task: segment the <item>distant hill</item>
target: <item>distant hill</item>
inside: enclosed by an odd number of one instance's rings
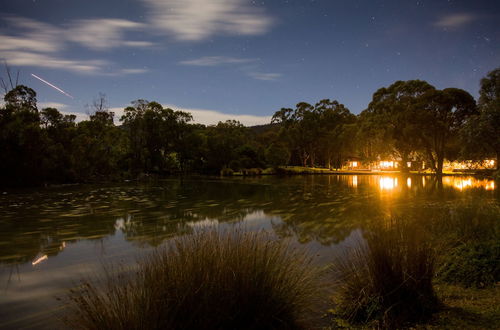
[[[271,124],[260,125],[252,126],[247,127],[254,133],[258,135],[262,134],[268,131],[275,129],[280,125],[276,123],[273,123]]]

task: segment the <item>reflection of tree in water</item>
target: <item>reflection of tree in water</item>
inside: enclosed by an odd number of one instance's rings
[[[302,179],[303,187],[292,189],[287,193],[290,197],[289,207],[285,210],[272,208],[280,203],[271,203],[270,207],[264,208],[266,213],[280,215],[283,221],[274,227],[278,234],[285,236],[295,235],[300,242],[317,241],[326,245],[335,244],[343,240],[356,228],[367,228],[377,224],[381,221],[390,217],[421,219],[446,219],[452,217],[452,213],[461,215],[473,211],[476,219],[498,217],[499,203],[499,197],[483,189],[476,189],[465,192],[458,191],[452,187],[443,185],[441,181],[435,177],[407,176],[401,176],[397,178],[389,178],[399,182],[387,190],[380,181],[384,177],[374,176],[357,176],[354,181],[352,176],[333,176],[329,177],[312,177],[307,180]],[[491,205],[497,205],[495,213]],[[485,203],[490,206],[484,207]]]
[[[297,176],[285,178],[269,177],[265,178],[205,179],[197,178],[165,180],[154,184],[126,184],[106,187],[82,186],[61,188],[32,193],[23,193],[0,196],[0,263],[18,263],[29,262],[41,254],[52,256],[60,252],[63,242],[70,243],[80,240],[99,239],[112,235],[118,230],[123,232],[126,239],[136,244],[157,246],[166,239],[176,235],[190,233],[196,225],[216,221],[220,223],[243,221],[248,214],[263,211],[265,215],[279,217],[282,221],[272,223],[273,228],[280,237],[294,236],[301,242],[317,241],[326,245],[338,243],[344,239],[356,228],[364,228],[372,222],[391,214],[425,216],[425,210],[449,210],[451,201],[458,203],[475,198],[479,200],[490,198],[499,203],[489,192],[475,190],[465,194],[421,177],[398,179],[398,185],[389,185],[390,189],[381,188],[379,176]]]
[[[69,243],[87,239],[100,239],[114,234],[117,229],[124,232],[126,239],[143,244],[158,245],[166,238],[182,233],[190,232],[191,228],[185,223],[199,221],[207,218],[225,221],[243,219],[251,210],[226,207],[224,199],[250,197],[257,193],[257,189],[246,189],[244,185],[237,188],[228,183],[220,185],[216,181],[182,184],[181,180],[170,180],[159,185],[130,185],[100,188],[89,186],[60,189],[38,193],[25,193],[16,195],[0,196],[0,263],[23,263],[32,261],[40,254],[51,256],[59,253],[63,242]]]

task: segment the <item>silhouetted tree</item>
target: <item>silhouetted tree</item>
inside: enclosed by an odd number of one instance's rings
[[[443,164],[445,156],[450,160],[456,158],[457,154],[452,154],[453,142],[457,140],[459,132],[473,115],[477,113],[475,100],[469,93],[463,90],[454,88],[448,88],[443,90],[430,90],[420,97],[420,102],[417,102],[413,121],[418,128],[419,135],[424,149],[432,167],[438,175],[442,175]]]
[[[486,77],[481,80],[481,87],[479,93],[480,95],[478,104],[479,114],[473,117],[464,128],[461,133],[463,144],[462,153],[462,157],[470,159],[481,159],[493,157],[496,158],[496,163],[497,169],[499,169],[500,151],[500,67],[488,73]]]
[[[386,88],[381,88],[374,93],[372,100],[368,106],[365,116],[369,117],[368,123],[373,126],[376,131],[382,131],[384,135],[383,139],[402,160],[402,170],[407,171],[407,162],[411,153],[419,149],[419,126],[415,124],[416,111],[418,111],[416,104],[420,102],[420,97],[430,91],[434,90],[434,87],[424,81],[418,80],[410,80],[408,81],[398,81]]]
[[[47,144],[46,137],[42,131],[40,125],[40,118],[37,107],[36,100],[36,92],[32,89],[23,85],[19,85],[5,94],[4,98],[5,104],[0,110],[0,159],[0,171],[1,181],[8,185],[20,185],[35,184],[43,182],[43,174],[42,162],[45,148]]]
[[[220,122],[216,125],[207,127],[207,152],[206,157],[208,170],[213,171],[217,171],[223,168],[231,168],[238,171],[241,167],[238,150],[240,148],[246,144],[248,140],[248,129],[242,125],[239,121],[233,120],[228,120],[224,122]]]
[[[160,103],[143,100],[132,101],[132,106],[126,107],[121,120],[129,138],[130,166],[133,172],[167,172],[180,169],[180,164],[185,162],[188,153],[183,153],[186,146],[184,142],[188,137],[193,138],[189,134],[189,130],[188,123],[192,120],[192,116],[185,112],[172,110],[168,108],[164,109]]]

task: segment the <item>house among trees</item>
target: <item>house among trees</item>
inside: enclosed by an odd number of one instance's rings
[[[348,157],[342,169],[345,170],[372,171],[397,171],[401,170],[402,166],[402,160],[394,158],[387,158],[383,160],[378,157],[379,159],[375,161],[366,161],[359,157]],[[419,171],[425,169],[425,162],[417,160],[407,161],[407,168],[412,171]]]
[[[455,161],[449,162],[451,161],[445,161],[443,166],[444,170],[448,171],[457,172],[462,172],[480,170],[494,170],[496,167],[496,161],[493,159],[487,159],[483,160],[471,160]]]
[[[356,171],[398,171],[402,170],[402,159],[387,158],[386,160],[366,161],[359,157],[348,157],[343,166],[342,165],[342,170]],[[443,170],[447,172],[463,172],[481,170],[494,170],[496,167],[496,161],[493,159],[487,159],[485,160],[474,160],[452,161],[445,160],[443,166]],[[406,166],[409,171],[422,171],[427,169],[428,165],[425,161],[417,160],[407,161]]]

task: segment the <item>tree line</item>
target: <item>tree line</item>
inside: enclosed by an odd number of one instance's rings
[[[313,104],[301,102],[294,108],[283,108],[275,112],[269,125],[246,127],[237,121],[231,120],[208,126],[194,123],[190,113],[165,108],[157,102],[139,99],[126,108],[118,126],[114,122],[114,113],[109,111],[103,93],[94,101],[89,119],[77,123],[75,115],[66,115],[54,108],[38,109],[35,90],[23,85],[12,85],[9,91],[5,87],[4,104],[0,109],[0,186],[23,186],[53,183],[86,182],[106,179],[133,178],[146,174],[199,173],[218,173],[226,168],[236,172],[243,169],[274,167],[289,165],[334,168],[340,168],[348,158],[354,156],[366,161],[373,161],[386,157],[401,158],[402,171],[407,171],[407,160],[423,160],[438,174],[442,173],[444,160],[498,158],[500,153],[500,68],[496,68],[481,80],[478,103],[467,91],[455,88],[438,89],[422,80],[399,81],[377,90],[367,108],[358,115],[354,115],[347,107],[335,100],[325,99]]]

